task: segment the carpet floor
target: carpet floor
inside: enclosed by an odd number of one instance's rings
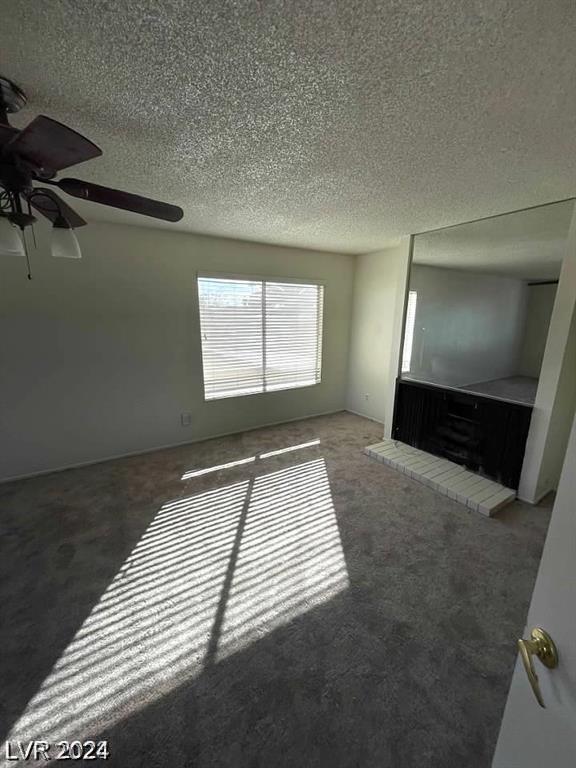
[[[533,507],[516,502],[490,520],[365,456],[362,449],[382,437],[378,425],[345,412],[58,473],[0,486],[0,605],[0,740],[107,740],[109,765],[214,768],[489,768],[516,656],[515,641],[522,631],[550,514],[549,504]]]

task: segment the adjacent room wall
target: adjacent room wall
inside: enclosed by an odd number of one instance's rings
[[[521,280],[461,270],[448,269],[413,264],[410,278],[410,290],[417,293],[416,313],[410,370],[410,377],[448,386],[464,386],[474,383],[516,375],[524,327],[526,300],[526,286]]]
[[[353,314],[349,364],[350,368],[347,404],[349,410],[383,423],[387,436],[391,431],[395,382],[397,374],[405,295],[409,261],[410,238],[404,238],[398,245],[378,252],[357,257],[354,290]]]
[[[518,371],[520,375],[538,378],[541,366],[557,288],[557,284],[527,284],[527,296],[526,319],[523,340],[519,360]]]
[[[42,250],[32,253],[34,280],[27,281],[23,259],[3,257],[0,266],[0,478],[24,475],[177,443],[181,443],[345,408],[354,257],[256,244],[132,226],[91,223],[77,232],[84,256],[80,261],[53,259],[47,254],[48,228],[36,233]],[[317,279],[325,283],[322,383],[317,386],[204,403],[196,283],[197,270]],[[180,426],[182,413],[191,413],[191,427]]]

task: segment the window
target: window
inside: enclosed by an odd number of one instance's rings
[[[401,371],[403,373],[409,373],[411,366],[413,339],[416,315],[417,295],[417,291],[409,291],[405,325],[404,343],[403,348]]]
[[[198,277],[198,285],[205,399],[209,400],[314,385],[321,381],[323,285],[250,279],[210,277]]]

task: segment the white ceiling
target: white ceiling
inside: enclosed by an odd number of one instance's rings
[[[414,243],[413,262],[419,264],[444,268],[461,269],[507,276],[528,280],[558,279],[565,252],[568,233],[574,208],[574,201],[568,201],[465,224],[416,236]]]
[[[576,91],[574,87],[576,3],[571,0],[436,0],[427,4],[417,0],[268,0],[162,0],[52,0],[44,3],[0,0],[0,73],[16,81],[29,95],[29,107],[17,117],[21,126],[37,113],[47,114],[85,133],[104,149],[104,157],[74,169],[77,176],[180,204],[186,211],[181,227],[196,232],[354,253],[376,250],[401,235],[571,196],[576,192]],[[88,204],[81,210],[91,218],[118,220],[112,210]],[[120,219],[155,226],[157,222],[127,214]]]

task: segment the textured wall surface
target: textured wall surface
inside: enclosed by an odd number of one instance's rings
[[[121,225],[97,224],[78,231],[84,256],[81,261],[51,258],[44,250],[32,253],[34,280],[26,280],[24,258],[1,259],[0,267],[0,477],[13,476],[204,437],[344,408],[345,400],[354,257],[259,245]],[[325,281],[322,383],[316,386],[204,403],[196,279],[197,270],[320,279]],[[184,429],[179,420],[183,412],[191,413],[192,425]],[[42,230],[37,238],[44,247],[50,238]]]
[[[354,287],[353,314],[351,333],[347,406],[350,410],[381,422],[389,429],[391,425],[394,387],[398,366],[398,348],[401,331],[409,257],[409,237],[397,246],[374,253],[357,257]]]
[[[40,111],[70,124],[104,147],[104,157],[78,169],[78,176],[181,204],[187,213],[182,225],[197,232],[356,253],[379,250],[396,236],[574,195],[576,174],[576,92],[574,88],[576,4],[562,0],[480,0],[469,4],[458,0],[382,0],[238,1],[158,0],[17,2],[0,0],[1,74],[15,80],[29,95],[29,108],[17,118],[21,125]],[[113,216],[111,210],[85,205],[88,218]]]

